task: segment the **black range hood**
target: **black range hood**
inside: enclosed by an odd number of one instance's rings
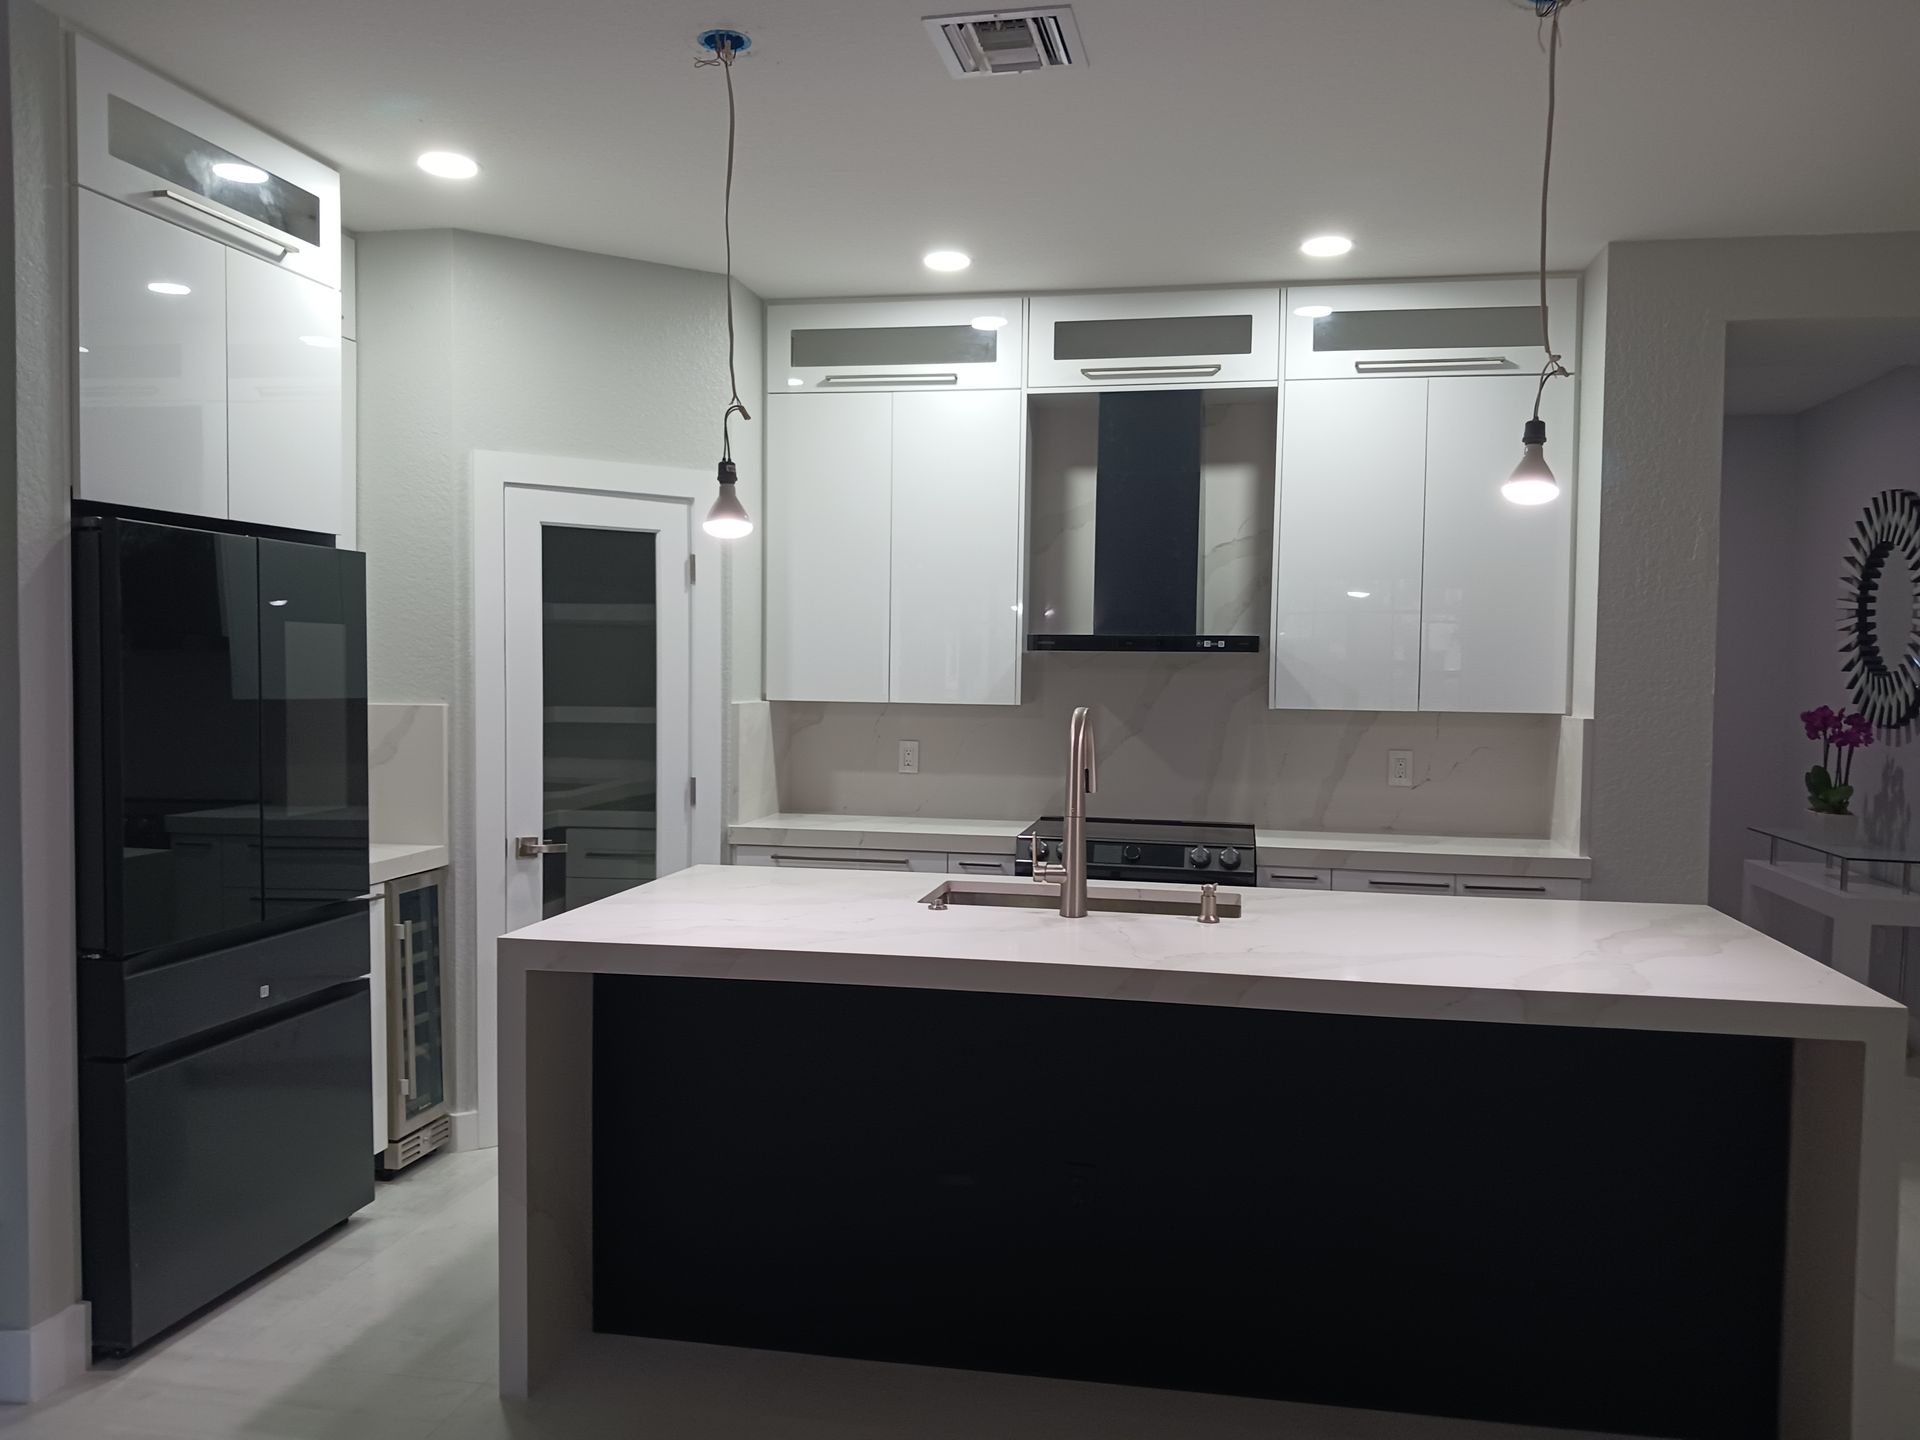
[[[1206,414],[1204,392],[1197,390],[1103,392],[1099,397],[1092,633],[1029,632],[1029,651],[1258,652],[1258,635],[1200,633],[1201,466]]]

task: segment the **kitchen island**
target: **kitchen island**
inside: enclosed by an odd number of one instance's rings
[[[1896,1180],[1892,1127],[1906,1021],[1901,1007],[1706,907],[1246,891],[1241,915],[1204,927],[1187,916],[924,905],[939,876],[698,867],[541,923],[500,941],[502,1390],[521,1395],[540,1385],[590,1330],[1666,1436],[1889,1440]]]

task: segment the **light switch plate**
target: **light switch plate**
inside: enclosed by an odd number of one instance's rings
[[[1410,750],[1392,750],[1388,752],[1387,784],[1392,787],[1411,788],[1414,783],[1413,775],[1414,753]]]
[[[899,754],[898,771],[902,774],[918,774],[920,769],[920,749],[918,740],[904,740],[899,743]]]

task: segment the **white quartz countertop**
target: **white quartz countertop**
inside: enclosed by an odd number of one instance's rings
[[[904,986],[1463,1020],[1761,1034],[1903,1043],[1903,1007],[1726,916],[1702,906],[1244,890],[1244,915],[1209,927],[1184,917],[1100,914],[1067,922],[1050,910],[957,906],[935,913],[919,903],[941,876],[702,865],[538,923],[500,941],[501,964],[526,969]],[[1191,887],[1145,887],[1192,900]]]
[[[1260,864],[1320,869],[1387,869],[1440,873],[1586,879],[1591,873],[1591,862],[1578,851],[1546,840],[1261,829],[1256,832]],[[731,825],[728,838],[736,845],[933,850],[960,853],[1008,854],[1014,852],[1016,837],[1032,820],[1009,821],[798,813],[779,813]]]
[[[409,843],[390,843],[374,842],[369,847],[370,882],[375,885],[447,866],[449,859],[448,849],[445,845]]]

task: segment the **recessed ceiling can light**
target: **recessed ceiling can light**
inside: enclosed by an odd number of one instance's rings
[[[1298,317],[1314,319],[1327,317],[1333,313],[1333,307],[1328,305],[1311,304],[1295,307],[1293,314]]]
[[[258,185],[266,183],[270,178],[267,172],[258,167],[238,161],[223,161],[214,163],[211,168],[214,175],[219,178],[234,183]]]
[[[1311,237],[1301,243],[1300,249],[1303,254],[1316,258],[1332,258],[1345,255],[1353,249],[1353,241],[1346,236],[1329,234]]]
[[[480,167],[472,157],[460,153],[447,151],[429,151],[420,155],[415,162],[422,171],[439,178],[454,179],[470,179],[477,175]]]
[[[1349,598],[1360,599],[1369,598],[1372,592],[1365,590],[1349,590],[1345,593]]]
[[[970,322],[971,328],[983,331],[993,331],[1006,327],[1009,322],[1007,317],[999,315],[980,315],[972,318]]]
[[[177,282],[165,281],[149,282],[146,288],[153,293],[168,296],[184,296],[191,293],[191,287]]]
[[[972,258],[963,252],[943,249],[929,252],[923,257],[923,263],[929,269],[941,272],[956,272],[964,270],[970,266]]]

